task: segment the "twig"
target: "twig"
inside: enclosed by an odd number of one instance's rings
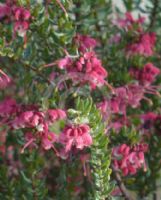
[[[120,189],[125,199],[126,200],[134,200],[130,195],[127,190],[123,182],[119,173],[115,170],[113,166],[112,167],[112,168],[115,178]]]
[[[34,67],[29,64],[22,62],[24,61],[19,61],[23,66],[35,72],[37,73],[35,74],[37,74],[44,80],[49,84],[51,84],[51,82],[44,74],[39,71],[39,69]]]

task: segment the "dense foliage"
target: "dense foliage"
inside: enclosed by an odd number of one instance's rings
[[[161,147],[160,141],[161,133],[161,96],[160,92],[161,88],[160,64],[161,56],[160,36],[161,18],[160,14],[161,4],[158,0],[147,0],[147,5],[142,6],[141,0],[123,0],[122,4],[125,8],[125,13],[111,0],[45,0],[7,0],[0,3],[0,146],[0,198],[8,200],[20,199],[29,200],[46,200],[50,199],[61,200],[90,200],[125,199],[129,200],[136,199],[156,199],[156,192],[159,188]]]

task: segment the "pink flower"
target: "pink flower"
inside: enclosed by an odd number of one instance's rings
[[[25,37],[26,32],[29,28],[29,21],[31,17],[30,13],[31,12],[26,9],[22,7],[17,7],[13,9],[15,23],[14,26],[14,30],[18,32],[19,35],[23,37],[24,35]]]
[[[80,58],[76,60],[72,60],[67,58],[62,59],[57,62],[60,64],[58,64],[60,68],[65,68],[68,73],[68,76],[71,75],[71,78],[75,84],[79,82],[83,84],[87,83],[88,82],[93,90],[94,89],[97,87],[100,87],[106,84],[106,83],[105,79],[108,75],[107,71],[103,68],[101,61],[97,58],[94,52],[85,52]]]
[[[63,58],[58,61],[58,66],[60,69],[64,69],[71,65],[72,63],[72,62],[71,58],[67,57]]]
[[[27,30],[28,30],[29,26],[29,23],[25,21],[23,22],[18,22],[20,21],[16,22],[15,22],[14,26],[14,30],[17,31],[20,36],[24,36],[25,35]]]
[[[148,152],[149,148],[148,144],[144,143],[140,143],[140,144],[135,145],[133,148],[134,151],[138,151],[139,153],[139,151]]]
[[[143,68],[143,69],[132,68],[130,71],[131,76],[137,79],[138,81],[139,79],[140,84],[142,84],[146,86],[150,85],[154,80],[155,80],[156,76],[160,74],[160,70],[151,63],[147,63]]]
[[[106,120],[107,120],[111,113],[109,105],[109,102],[106,100],[103,101],[97,104],[97,107],[100,111],[105,121]]]
[[[74,37],[76,38],[74,39],[76,43],[79,47],[79,49],[82,53],[83,52],[87,51],[87,49],[91,49],[95,48],[96,44],[97,46],[97,41],[89,36],[85,35],[78,34]]]
[[[66,114],[64,110],[58,109],[49,109],[47,112],[47,114],[49,118],[49,120],[51,123],[57,120],[64,119],[66,118]]]
[[[140,80],[143,84],[148,85],[152,83],[155,79],[156,77],[160,72],[160,70],[151,63],[147,63],[142,70],[140,76]]]
[[[80,60],[76,62],[76,70],[79,72],[85,73],[85,77],[88,81],[93,89],[97,86],[100,87],[104,85],[105,84],[105,80],[104,80],[107,76],[108,74],[106,70],[102,67],[102,63],[101,62],[96,56],[94,52],[88,52],[84,54],[84,56],[79,59]]]
[[[16,113],[18,107],[15,100],[14,100],[10,98],[6,98],[4,101],[0,102],[0,116],[3,117],[10,117],[11,115]]]
[[[52,148],[57,154],[58,156],[58,153],[54,146],[54,144],[57,140],[57,138],[56,134],[52,132],[48,132],[48,130],[45,132],[35,132],[37,133],[27,132],[25,135],[25,142],[26,142],[21,151],[21,153],[23,153],[25,149],[29,147],[32,148],[37,147],[37,143],[41,142],[41,145],[44,150],[50,150]]]
[[[24,112],[23,112],[14,119],[11,124],[13,125],[11,125],[14,129],[25,128],[35,128],[33,127],[37,128],[38,131],[43,131],[44,129],[44,125],[45,127],[44,123],[43,114],[42,112],[26,111]]]
[[[156,119],[157,115],[156,114],[152,112],[148,112],[148,113],[141,115],[141,119],[144,121],[149,121],[150,120],[154,121]]]
[[[107,101],[103,101],[99,103],[98,102],[97,106],[99,110],[100,110],[103,115],[104,115],[105,112],[106,114],[108,106],[108,102]]]
[[[41,140],[42,142],[42,146],[45,150],[49,150],[49,149],[53,148],[53,143],[57,141],[57,138],[55,133],[49,132],[44,134],[43,135]]]
[[[144,17],[139,17],[138,19],[134,19],[131,13],[129,12],[128,12],[125,14],[125,18],[123,19],[119,19],[113,23],[116,25],[120,28],[123,28],[127,31],[132,29],[136,29],[136,24],[137,26],[137,31],[140,31],[138,32],[142,31],[142,29],[140,25],[142,25],[144,23],[145,19]]]
[[[142,86],[135,84],[129,84],[127,88],[127,95],[128,103],[132,108],[136,108],[137,107],[140,105],[140,101],[144,98],[144,88]]]
[[[127,89],[124,87],[119,87],[114,90],[114,94],[108,102],[111,113],[118,114],[124,114],[126,113],[127,101]]]
[[[11,12],[11,7],[5,4],[0,4],[0,20],[10,20]]]
[[[29,20],[31,16],[29,11],[26,9],[22,7],[18,7],[14,9],[14,16],[16,21],[25,21]]]
[[[128,56],[141,55],[147,57],[153,55],[154,52],[153,51],[156,40],[156,36],[155,33],[145,33],[141,35],[138,42],[129,44],[127,47],[127,54]]]
[[[123,144],[114,148],[113,149],[112,155],[113,157],[113,163],[115,170],[121,170],[124,176],[129,175],[133,175],[137,173],[137,171],[143,167],[145,171],[146,169],[146,165],[144,155],[144,153],[148,151],[148,147],[147,144],[141,144],[137,145],[133,148],[132,148],[125,144]]]
[[[85,125],[73,126],[66,126],[62,133],[61,134],[59,140],[64,146],[65,144],[65,152],[67,153],[74,147],[81,150],[86,147],[88,147],[92,145],[92,138],[89,132],[90,132],[90,130],[89,126],[84,124]]]

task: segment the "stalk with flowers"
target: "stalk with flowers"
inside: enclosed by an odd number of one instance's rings
[[[161,154],[160,135],[161,125],[160,108],[160,65],[159,28],[157,21],[160,16],[154,6],[148,12],[155,13],[155,19],[152,15],[147,17],[140,16],[134,17],[132,11],[138,9],[136,2],[123,1],[127,12],[122,15],[120,9],[117,16],[113,16],[111,1],[57,1],[31,1],[19,0],[15,1],[7,0],[0,4],[0,91],[0,183],[0,197],[6,199],[30,199],[37,200],[51,199],[60,200],[69,199],[73,200],[140,199],[155,197],[158,186],[158,178],[160,174],[160,158]]]

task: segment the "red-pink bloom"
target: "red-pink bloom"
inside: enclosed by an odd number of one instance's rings
[[[141,119],[144,121],[150,121],[148,120],[154,121],[156,118],[157,116],[158,115],[152,112],[148,112],[148,113],[141,115]]]
[[[14,30],[17,31],[20,36],[24,36],[26,33],[26,32],[29,28],[29,21],[31,16],[30,11],[22,7],[16,7],[15,9],[14,7],[14,11],[13,9],[15,23],[14,24]]]
[[[14,16],[16,21],[24,21],[29,20],[31,16],[29,11],[26,9],[22,7],[18,7],[14,9]]]
[[[58,61],[58,64],[60,68],[65,68],[68,73],[68,77],[69,75],[73,81],[73,82],[78,83],[78,82],[83,84],[88,82],[93,90],[94,89],[97,87],[100,87],[106,84],[105,78],[106,78],[108,74],[106,70],[103,67],[101,61],[97,58],[95,53],[93,52],[85,52],[80,58],[76,60],[71,60],[70,58],[68,59],[67,57]]]
[[[57,137],[55,133],[51,132],[47,132],[49,133],[44,133],[42,136],[42,140],[41,138],[42,143],[42,147],[46,150],[48,150],[54,147],[53,144],[53,143],[57,141]]]
[[[160,70],[151,63],[147,63],[142,70],[140,76],[140,80],[143,84],[148,85],[152,83],[155,79],[156,77],[160,72]]]
[[[25,35],[27,30],[28,30],[29,26],[29,23],[25,21],[23,22],[15,22],[14,26],[14,30],[17,31],[20,36],[24,36]]]
[[[0,69],[0,89],[3,89],[7,87],[7,85],[8,87],[11,82],[11,78],[5,73]]]
[[[113,114],[125,114],[126,112],[126,108],[128,105],[128,99],[127,88],[125,87],[119,87],[114,90],[114,95],[112,95],[110,99],[105,101],[100,104],[99,103],[99,107],[104,116],[108,116],[110,113]]]
[[[73,69],[78,72],[85,73],[85,79],[89,81],[90,84],[93,89],[97,86],[99,87],[104,85],[105,84],[105,80],[104,80],[107,76],[108,74],[106,70],[102,67],[102,63],[101,62],[96,56],[94,52],[86,52],[83,57],[79,57],[81,58],[76,62],[75,66],[76,67],[72,69],[72,65],[70,70],[73,71]]]
[[[103,101],[99,103],[98,102],[97,106],[99,110],[100,110],[103,115],[104,115],[105,112],[106,114],[108,107],[108,102],[107,101]]]
[[[81,150],[86,147],[88,147],[92,145],[92,138],[90,134],[90,128],[89,126],[84,124],[85,125],[74,126],[72,125],[66,126],[62,133],[61,132],[59,140],[65,147],[65,152],[67,153],[74,147]]]
[[[143,68],[144,69],[131,68],[130,71],[131,76],[138,80],[139,80],[140,84],[142,84],[146,86],[150,85],[154,80],[155,80],[156,76],[160,74],[160,70],[151,63],[147,63]]]
[[[140,152],[138,151],[148,152],[149,148],[149,145],[145,143],[141,143],[136,145],[133,147],[134,152],[135,151],[137,151]]]
[[[127,94],[128,104],[133,108],[135,108],[139,106],[140,104],[140,102],[143,98],[144,100],[144,88],[142,86],[135,84],[129,84],[127,87]]]
[[[67,67],[70,66],[72,63],[72,59],[68,57],[66,57],[61,59],[56,63],[58,63],[58,67],[61,69],[69,68]]]
[[[156,36],[155,33],[145,33],[141,35],[138,41],[139,42],[132,43],[127,46],[127,55],[129,56],[140,55],[148,57],[149,56],[153,55],[154,52],[153,51],[156,40]]]
[[[97,41],[89,36],[85,35],[77,34],[74,39],[76,43],[79,47],[79,49],[82,53],[83,52],[87,51],[87,49],[92,49],[97,45]]]
[[[49,109],[47,112],[47,113],[49,120],[51,123],[57,120],[63,119],[66,118],[66,112],[64,110],[58,109]]]
[[[15,100],[10,98],[7,98],[1,102],[0,103],[0,116],[3,117],[9,117],[14,114],[15,114],[15,111],[16,113],[18,107]]]
[[[110,100],[109,103],[111,110],[112,113],[120,113],[124,114],[126,113],[127,101],[127,89],[124,87],[119,87],[114,90],[115,93]]]
[[[151,103],[150,99],[149,99],[145,96],[146,92],[147,94],[151,94],[158,95],[157,90],[157,88],[150,86],[152,87],[147,87],[143,85],[140,85],[136,83],[132,83],[123,87],[119,87],[114,89],[114,93],[108,101],[107,99],[107,102],[110,112],[116,114],[122,114],[126,115],[126,110],[128,106],[132,107],[133,108],[139,107],[140,105],[141,100],[143,100],[143,99]]]
[[[109,105],[109,102],[106,100],[103,101],[97,104],[97,107],[100,111],[104,119],[107,120],[109,116],[111,113]]]
[[[24,112],[23,112],[19,115],[11,122],[11,126],[15,129],[24,128],[37,128],[38,131],[43,131],[44,129],[44,118],[43,120],[44,114],[42,112],[26,111]]]
[[[128,175],[128,174],[132,175],[136,174],[139,169],[143,167],[145,171],[146,169],[146,165],[144,156],[144,152],[147,152],[148,148],[148,146],[147,145],[143,146],[142,144],[137,146],[137,145],[133,148],[132,148],[125,144],[123,144],[114,148],[113,149],[112,155],[113,157],[113,163],[115,170],[121,170],[124,176]]]
[[[0,20],[9,20],[11,15],[11,7],[5,4],[0,4]]]
[[[127,106],[132,106],[130,107],[135,108],[139,106],[140,105],[140,101],[144,98],[144,92],[145,92],[143,87],[139,85],[135,84],[129,84],[128,86],[116,88],[116,97],[112,98],[114,99],[113,108],[115,112],[116,113],[120,112],[125,114]]]
[[[142,25],[144,23],[145,19],[144,17],[139,17],[138,19],[134,19],[131,13],[130,12],[126,12],[125,17],[124,19],[116,19],[118,20],[113,23],[119,27],[119,28],[123,28],[127,31],[133,29],[135,29],[136,28],[136,24],[137,26],[137,31],[142,31],[142,27],[139,25]]]
[[[44,131],[46,132],[35,132],[37,133],[27,132],[25,135],[25,142],[26,142],[23,147],[21,151],[21,153],[23,153],[25,149],[31,147],[29,148],[33,148],[37,147],[37,143],[41,142],[41,144],[42,148],[46,150],[50,150],[51,148],[54,149],[54,150],[57,154],[58,156],[58,153],[54,146],[54,144],[57,140],[57,138],[56,134],[52,132],[48,132],[48,130]]]

